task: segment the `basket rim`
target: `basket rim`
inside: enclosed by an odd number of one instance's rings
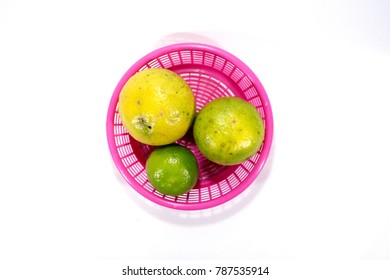
[[[200,210],[214,207],[224,203],[232,199],[247,189],[260,173],[264,166],[269,155],[272,143],[274,127],[272,109],[268,96],[261,82],[252,70],[242,61],[232,54],[227,51],[215,46],[202,43],[190,42],[188,43],[177,43],[161,47],[154,50],[144,56],[134,63],[123,75],[117,84],[110,99],[106,122],[106,135],[111,156],[117,169],[130,186],[147,199],[162,206],[174,209],[183,210]],[[167,53],[182,51],[206,51],[219,56],[231,62],[241,70],[251,81],[259,93],[262,103],[264,111],[266,123],[265,128],[265,136],[260,157],[251,171],[248,175],[239,185],[229,192],[217,198],[202,202],[202,201],[192,203],[185,203],[162,199],[152,193],[144,188],[139,186],[139,184],[133,177],[129,175],[127,170],[124,166],[117,150],[114,137],[114,118],[120,92],[129,78],[137,72],[148,62]]]

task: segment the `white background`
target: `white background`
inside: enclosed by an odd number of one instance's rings
[[[37,279],[62,279],[66,273],[79,280],[78,273],[101,269],[110,262],[130,265],[132,261],[205,260],[250,260],[261,264],[270,260],[291,261],[323,261],[390,260],[390,135],[389,131],[390,59],[390,1],[369,0],[349,1],[202,1],[42,1],[0,0],[0,205],[0,258],[4,279],[23,279],[29,275]],[[265,168],[248,190],[225,205],[204,211],[186,212],[164,208],[147,201],[127,185],[116,170],[109,154],[105,131],[106,114],[111,94],[122,75],[136,60],[157,47],[172,42],[189,39],[216,44],[239,57],[256,73],[266,89],[273,109],[275,130],[273,147]],[[100,262],[100,267],[85,264]]]

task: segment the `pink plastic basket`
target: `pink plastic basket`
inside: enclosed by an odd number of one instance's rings
[[[106,125],[108,144],[114,162],[123,177],[135,190],[148,199],[156,203],[167,207],[184,210],[196,210],[210,208],[226,202],[233,198],[246,189],[258,175],[263,167],[269,154],[273,133],[273,120],[271,106],[266,93],[261,83],[254,73],[241,61],[233,55],[219,48],[210,45],[195,43],[181,43],[162,47],[146,55],[133,65],[122,77],[115,89],[109,105]],[[155,190],[147,179],[145,168],[146,159],[154,148],[140,143],[131,137],[122,125],[118,112],[118,100],[120,92],[129,78],[137,72],[147,68],[167,68],[177,73],[183,77],[192,89],[196,98],[196,108],[197,112],[209,101],[222,96],[236,96],[247,100],[257,108],[265,123],[265,139],[260,149],[254,156],[243,163],[235,166],[224,166],[212,163],[203,156],[195,145],[191,133],[176,142],[187,147],[195,154],[199,164],[199,179],[197,185],[187,193],[176,197],[164,195]]]

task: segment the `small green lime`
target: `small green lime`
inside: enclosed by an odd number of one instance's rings
[[[198,175],[199,173],[197,160],[193,153],[185,147],[174,144],[157,147],[149,156],[146,163],[146,171],[148,179],[153,186],[161,193],[166,195],[177,196],[186,193],[194,187],[198,179]]]

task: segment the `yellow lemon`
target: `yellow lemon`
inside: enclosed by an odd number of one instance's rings
[[[195,100],[194,95],[191,89],[182,77],[170,70],[159,68],[151,68],[139,72],[132,76],[127,82],[120,93],[118,106],[119,112],[123,125],[132,137],[142,143],[157,146],[164,145],[172,143],[183,137],[189,129],[193,121],[195,113]]]
[[[264,139],[264,124],[260,115],[255,107],[247,101],[236,97],[222,97],[213,100],[205,105],[201,110],[195,120],[193,131],[195,142],[202,154],[211,161],[223,165],[232,165],[241,163],[255,154],[259,149]]]

